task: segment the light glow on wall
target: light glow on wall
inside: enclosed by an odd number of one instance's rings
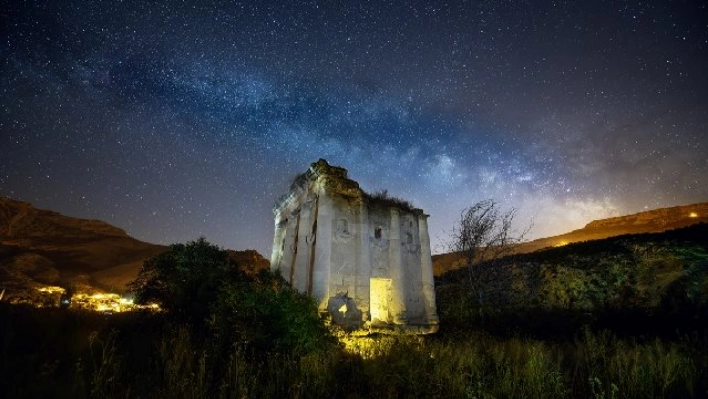
[[[387,322],[389,319],[389,295],[391,288],[391,279],[387,278],[370,278],[370,305],[371,321],[377,321]]]

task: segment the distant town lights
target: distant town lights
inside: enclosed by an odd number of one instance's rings
[[[116,293],[109,293],[97,292],[92,294],[84,293],[74,293],[71,298],[63,297],[59,298],[56,304],[76,308],[106,313],[113,313],[131,311],[142,309],[146,309],[154,311],[161,311],[158,304],[152,303],[145,305],[138,305],[134,303],[132,298],[125,298]],[[64,295],[66,292],[65,288],[54,286],[37,287],[36,289],[46,295]],[[43,303],[35,303],[35,306],[42,307],[47,306]]]
[[[691,212],[689,215],[690,218],[697,218],[698,216],[699,215],[695,212]]]

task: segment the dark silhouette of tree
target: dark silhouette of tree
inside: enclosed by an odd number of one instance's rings
[[[463,257],[468,270],[468,276],[471,283],[473,279],[473,273],[475,265],[481,262],[492,262],[510,253],[514,245],[522,242],[525,236],[530,231],[531,225],[520,232],[513,229],[513,223],[516,213],[515,208],[505,211],[501,209],[497,202],[491,199],[487,199],[476,203],[470,207],[465,209],[461,212],[460,219],[453,228],[450,238],[449,247],[451,251],[460,253]]]
[[[233,281],[243,280],[245,276],[234,262],[229,260],[226,251],[209,243],[203,237],[186,244],[172,244],[170,250],[147,260],[140,271],[137,278],[130,286],[136,296],[136,302],[141,303],[155,302],[177,321],[201,324],[209,312],[209,308],[217,299],[220,286]]]
[[[319,317],[314,300],[294,290],[279,274],[265,270],[254,276],[247,275],[234,261],[229,259],[227,251],[209,243],[203,238],[184,244],[170,245],[170,250],[146,261],[136,280],[130,284],[138,303],[156,302],[161,306],[168,318],[177,323],[186,324],[199,336],[212,340],[217,345],[228,347],[239,343],[260,350],[285,350],[299,352],[307,352],[321,348],[331,341],[324,323]]]

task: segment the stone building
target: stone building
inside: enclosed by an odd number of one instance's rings
[[[356,182],[348,178],[346,169],[330,165],[322,158],[292,182],[289,192],[275,206],[275,228],[271,268],[279,271],[295,288],[317,299],[321,312],[328,311],[334,323],[353,329],[364,329],[379,332],[428,333],[437,332],[438,324],[427,217],[421,209],[414,208],[404,201],[365,193]]]

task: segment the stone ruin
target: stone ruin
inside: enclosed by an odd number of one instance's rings
[[[295,288],[315,298],[321,312],[329,312],[332,322],[347,329],[374,332],[424,334],[437,332],[438,324],[427,217],[421,209],[414,208],[404,201],[381,196],[371,196],[360,189],[358,183],[348,178],[346,169],[329,164],[321,158],[293,182],[288,193],[279,200],[274,209],[275,229],[271,263],[271,269],[280,271],[283,277]]]

